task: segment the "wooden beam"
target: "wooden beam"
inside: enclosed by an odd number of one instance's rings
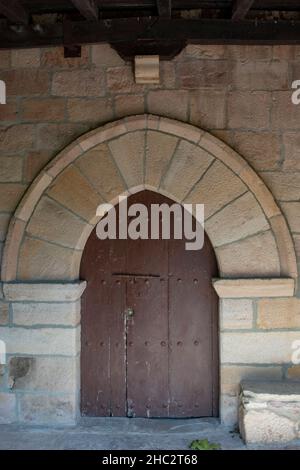
[[[233,4],[232,13],[232,20],[235,21],[239,21],[244,20],[248,12],[252,6],[254,2],[254,0],[234,0]]]
[[[0,30],[0,49],[35,47],[57,45],[67,46],[106,42],[121,46],[126,44],[126,50],[130,52],[129,48],[132,43],[132,52],[135,52],[135,45],[139,46],[142,52],[143,44],[148,45],[148,53],[151,54],[151,43],[156,54],[158,53],[155,47],[160,43],[168,42],[170,44],[174,43],[184,45],[188,43],[199,44],[259,44],[264,45],[271,44],[300,44],[300,21],[263,22],[247,21],[233,22],[229,20],[201,20],[157,18],[150,17],[140,18],[101,20],[97,22],[89,22],[85,21],[60,23],[46,26],[33,25],[27,26],[26,25],[11,27]]]
[[[18,0],[0,0],[0,13],[7,17],[12,23],[21,24],[28,24],[29,19],[29,15],[28,14],[24,8]]]
[[[158,11],[159,16],[161,17],[165,17],[170,18],[171,16],[172,4],[172,0],[156,0]]]
[[[82,16],[91,21],[98,20],[98,8],[96,0],[71,0],[74,5],[79,11]]]

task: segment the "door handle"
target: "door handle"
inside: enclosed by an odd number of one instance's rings
[[[125,315],[128,317],[132,317],[134,315],[134,311],[132,307],[128,307],[125,311]]]

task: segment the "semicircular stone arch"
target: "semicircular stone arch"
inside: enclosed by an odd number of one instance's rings
[[[5,247],[2,268],[2,281],[72,281],[78,279],[82,252],[88,237],[97,222],[96,209],[103,202],[118,203],[118,196],[146,189],[159,192],[180,203],[205,203],[205,229],[215,249],[221,276],[234,278],[253,277],[276,277],[285,276],[297,279],[297,264],[292,240],[285,219],[268,188],[242,157],[221,141],[208,133],[193,126],[169,119],[150,115],[142,115],[123,119],[109,124],[84,135],[65,149],[41,172],[23,198],[11,222]]]

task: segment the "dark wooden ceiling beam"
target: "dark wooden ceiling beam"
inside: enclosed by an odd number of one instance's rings
[[[233,4],[232,13],[232,20],[235,21],[239,21],[244,20],[248,12],[253,5],[254,4],[254,0],[234,0]]]
[[[98,8],[97,1],[95,0],[70,0],[84,18],[91,21],[96,20],[98,20]]]
[[[0,49],[48,46],[61,44],[65,46],[105,42],[116,44],[129,43],[137,44],[150,43],[156,44],[163,41],[199,44],[300,44],[300,22],[263,22],[247,21],[233,22],[229,20],[199,20],[158,18],[148,17],[146,18],[134,18],[103,20],[96,22],[78,21],[39,27],[35,25],[12,27],[0,30]]]
[[[156,0],[158,12],[159,16],[162,17],[170,18],[171,17],[172,5],[172,1],[170,0]]]
[[[6,17],[13,23],[20,24],[27,24],[29,20],[29,16],[27,11],[23,8],[22,4],[17,0],[0,0],[0,13],[4,15]]]

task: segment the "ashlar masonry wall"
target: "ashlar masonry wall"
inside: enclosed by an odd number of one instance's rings
[[[10,221],[22,197],[36,176],[59,152],[86,132],[124,116],[151,113],[193,124],[209,132],[241,154],[270,189],[287,221],[299,268],[300,260],[300,183],[299,149],[300,107],[291,103],[291,81],[300,78],[299,60],[300,48],[296,46],[188,46],[174,61],[161,63],[161,84],[153,86],[135,85],[130,63],[126,65],[108,45],[83,47],[82,58],[64,60],[62,48],[56,48],[0,52],[0,78],[7,83],[8,104],[0,107],[0,247],[4,246]],[[0,422],[53,423],[73,423],[79,414],[80,297],[84,288],[76,276],[64,278],[56,265],[47,265],[44,270],[8,281],[22,284],[11,289],[4,278],[0,299],[0,339],[9,339],[8,364],[0,367]],[[225,423],[233,425],[237,422],[237,395],[240,380],[246,378],[268,380],[300,380],[300,366],[292,363],[293,342],[300,339],[300,305],[299,290],[277,288],[276,297],[262,290],[254,289],[240,297],[241,287],[235,287],[233,292],[218,292],[220,299],[220,339],[221,415]],[[221,269],[221,277],[239,277],[237,273],[244,272],[243,277],[257,278],[259,274],[257,250],[263,248],[265,255],[276,246],[279,251],[288,245],[281,218],[266,223],[259,210],[254,217],[252,195],[240,193],[235,198],[244,198],[241,206],[232,199],[218,207],[208,226],[216,235],[214,246],[223,256],[227,270]],[[272,278],[293,277],[284,265],[287,260],[276,257],[260,264]],[[225,178],[214,179],[211,170],[209,184],[213,195],[227,193]],[[228,215],[239,222],[224,234],[228,242],[221,247],[217,237]],[[255,224],[259,231],[281,232],[275,242],[271,235],[256,233]],[[62,220],[66,211],[71,215],[65,199],[61,211]],[[53,249],[61,250],[61,241],[51,240]],[[247,214],[252,221],[248,239]],[[36,246],[44,234],[35,234]],[[46,291],[37,283],[48,282]],[[179,171],[187,173],[189,159],[187,154],[187,166]],[[52,267],[52,277],[44,275]],[[245,258],[236,255],[244,250]],[[64,294],[59,290],[62,281]],[[66,195],[71,188],[65,186]],[[185,154],[178,161],[184,162]]]

